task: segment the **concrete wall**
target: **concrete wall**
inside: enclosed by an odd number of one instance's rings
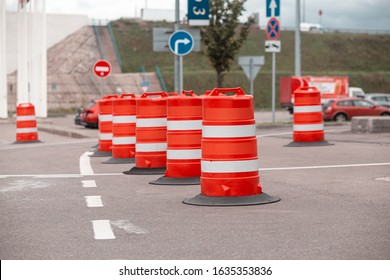
[[[71,15],[51,14],[47,14],[47,50],[51,47],[60,42],[68,36],[78,30],[82,27],[88,25],[89,21],[87,15]],[[7,12],[6,17],[6,45],[7,67],[7,74],[11,73],[17,69],[17,14],[14,12]]]

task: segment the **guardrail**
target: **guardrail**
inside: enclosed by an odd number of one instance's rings
[[[98,29],[98,26],[94,25],[92,26],[94,31],[98,47],[101,57],[101,59],[105,59],[105,56],[103,48],[100,37]]]
[[[107,27],[113,44],[114,50],[116,57],[117,60],[122,70],[122,61],[118,48],[114,34],[111,26],[111,22],[108,22]]]
[[[164,80],[161,73],[159,66],[156,63],[155,67],[155,71],[158,79],[160,83],[161,87],[163,90],[163,91],[167,92],[167,88]]]

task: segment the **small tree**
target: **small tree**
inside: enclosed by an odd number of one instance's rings
[[[240,25],[239,18],[245,10],[244,6],[245,0],[210,0],[210,24],[202,29],[202,42],[207,46],[206,53],[214,69],[216,70],[217,78],[217,86],[222,87],[225,72],[229,71],[231,64],[249,33],[249,29],[255,20],[251,17],[246,22]]]

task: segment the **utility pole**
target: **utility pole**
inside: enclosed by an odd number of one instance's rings
[[[295,76],[301,76],[301,51],[300,32],[300,0],[296,0],[296,17],[295,36]]]
[[[177,55],[174,55],[174,91],[178,93],[180,93],[181,89],[180,82],[181,77],[180,76],[180,59],[181,57]],[[180,29],[180,1],[178,0],[176,0],[175,7],[175,23],[174,30],[177,31]]]
[[[0,1],[0,118],[8,118],[7,86],[7,81],[6,58],[6,5],[5,1]]]

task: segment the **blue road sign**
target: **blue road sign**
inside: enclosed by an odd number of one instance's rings
[[[188,0],[188,21],[190,26],[205,26],[209,25],[209,0]]]
[[[266,29],[266,33],[268,40],[276,40],[279,38],[280,32],[280,26],[279,22],[276,18],[272,18],[268,21]]]
[[[266,0],[266,17],[280,17],[280,0]]]
[[[194,46],[194,40],[191,34],[188,32],[184,30],[179,30],[175,32],[169,37],[169,47],[170,49],[175,55],[182,56],[186,55],[191,52]]]

